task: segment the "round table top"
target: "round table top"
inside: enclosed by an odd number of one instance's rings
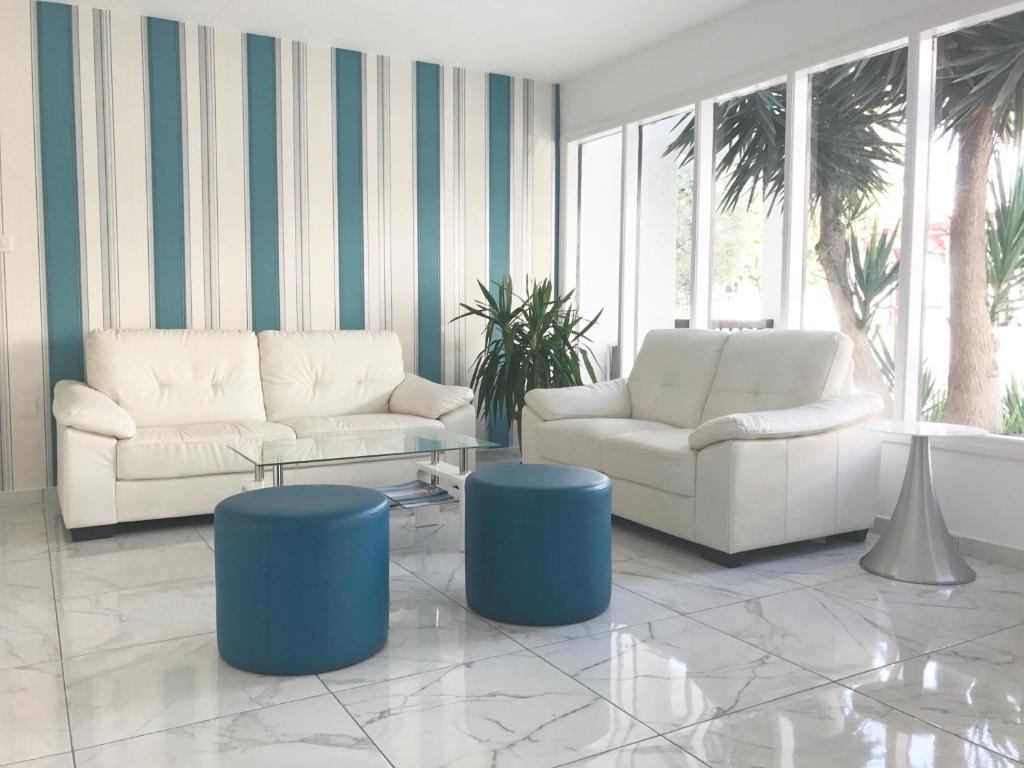
[[[861,425],[863,428],[874,431],[887,433],[926,437],[956,437],[984,435],[990,433],[986,429],[972,426],[935,422],[907,421],[881,420],[872,420]]]

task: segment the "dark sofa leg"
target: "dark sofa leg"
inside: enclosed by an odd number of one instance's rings
[[[858,530],[836,534],[830,538],[837,540],[857,543],[864,542],[870,529]]]
[[[86,541],[111,537],[116,533],[117,528],[117,524],[107,524],[69,529],[72,542]]]
[[[746,552],[732,553],[728,553],[706,547],[701,547],[701,554],[705,559],[728,568],[735,568],[741,566],[745,563],[747,554]]]

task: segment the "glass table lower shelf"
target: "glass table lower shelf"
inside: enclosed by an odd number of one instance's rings
[[[285,469],[305,466],[350,463],[367,460],[421,456],[430,457],[419,466],[430,475],[433,483],[444,480],[460,488],[469,468],[470,451],[500,448],[498,444],[471,436],[438,429],[416,429],[412,430],[385,430],[362,432],[332,433],[307,437],[274,439],[261,442],[231,445],[231,450],[253,465],[255,481],[263,483],[269,469],[273,486],[283,485]],[[458,453],[457,465],[442,461],[443,454],[450,452]]]

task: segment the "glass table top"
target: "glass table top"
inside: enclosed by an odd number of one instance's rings
[[[500,444],[457,433],[435,429],[415,430],[386,430],[367,432],[335,433],[301,438],[268,440],[261,443],[231,445],[230,449],[256,466],[271,466],[399,456],[458,450],[499,448]]]
[[[985,435],[989,432],[983,428],[947,423],[933,422],[899,421],[879,419],[868,421],[861,425],[864,429],[886,433],[925,437],[952,437]]]

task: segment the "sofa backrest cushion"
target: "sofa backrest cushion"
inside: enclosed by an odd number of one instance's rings
[[[257,339],[251,331],[212,330],[108,329],[93,331],[86,340],[86,379],[89,386],[107,395],[128,412],[139,427],[176,425],[225,421],[265,420]]]
[[[670,424],[682,428],[693,429],[699,424],[708,394],[719,364],[719,359],[728,337],[724,332],[683,329],[652,330],[646,335],[628,379],[633,418]]]
[[[787,331],[780,330],[729,333],[702,414],[702,422],[724,415],[796,407],[815,400],[834,398],[840,395],[847,379],[852,357],[852,341],[843,333],[822,331]]]
[[[390,331],[320,331],[298,332],[265,331],[259,334],[260,361],[264,396],[268,418],[273,421],[304,417],[333,416],[361,413],[387,413],[390,395],[405,376],[400,338]]]

